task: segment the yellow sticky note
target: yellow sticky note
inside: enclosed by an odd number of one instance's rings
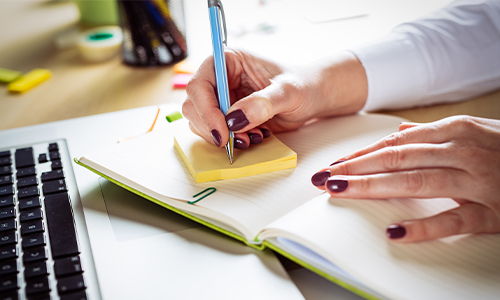
[[[8,90],[11,92],[17,92],[19,93],[27,91],[45,81],[49,79],[52,75],[50,71],[45,69],[35,69],[22,76],[18,79],[12,82],[8,86]]]
[[[235,160],[232,165],[229,162],[224,148],[217,148],[213,145],[208,143],[189,131],[187,122],[177,122],[180,128],[176,128],[174,139],[174,147],[183,163],[193,178],[196,183],[245,177],[291,168],[295,168],[297,164],[297,154],[274,136],[265,139],[261,144],[253,145],[248,149],[239,151],[235,148]]]
[[[188,60],[184,60],[174,65],[173,70],[176,74],[192,74],[196,72],[198,66],[196,65],[192,62]]]

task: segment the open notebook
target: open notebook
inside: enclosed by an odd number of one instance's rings
[[[500,296],[500,235],[463,236],[410,245],[400,245],[389,242],[385,236],[385,227],[392,222],[407,218],[424,217],[455,206],[450,199],[414,200],[354,200],[332,199],[311,185],[310,176],[339,158],[396,130],[402,119],[380,115],[358,115],[325,120],[303,127],[298,131],[282,134],[277,137],[298,154],[297,168],[243,178],[205,183],[195,183],[176,155],[173,145],[172,127],[167,124],[161,128],[143,136],[94,153],[87,153],[74,161],[117,184],[147,199],[258,249],[270,248],[323,276],[367,298],[424,299],[463,298],[492,299]],[[215,192],[193,204],[193,195],[203,191],[214,191],[215,187]]]

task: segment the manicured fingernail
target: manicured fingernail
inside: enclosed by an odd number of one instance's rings
[[[250,146],[249,145],[245,143],[242,139],[236,138],[235,137],[234,144],[235,148],[240,149],[246,149]]]
[[[398,239],[403,238],[406,234],[406,228],[400,225],[391,225],[387,227],[386,232],[387,237],[391,239]]]
[[[329,165],[331,166],[341,163],[345,162],[345,160],[340,160],[336,161]]]
[[[248,133],[248,135],[250,139],[250,143],[253,144],[257,144],[262,143],[263,139],[264,138],[260,135],[256,133],[250,132],[252,133]]]
[[[250,123],[241,109],[239,109],[230,113],[225,117],[228,127],[231,131],[235,131],[239,130],[243,128]]]
[[[211,131],[211,135],[214,142],[217,147],[219,147],[221,144],[221,136],[219,132],[217,131],[219,130],[214,129],[212,130]]]
[[[314,186],[323,186],[328,179],[331,175],[329,171],[321,171],[316,173],[311,177],[311,181]]]
[[[343,192],[348,186],[348,180],[334,179],[333,180],[329,180],[326,182],[326,186],[331,192],[340,193],[338,192]]]
[[[271,131],[265,128],[260,128],[260,130],[262,133],[264,138],[267,138],[271,136]]]

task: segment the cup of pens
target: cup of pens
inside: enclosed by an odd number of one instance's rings
[[[118,0],[118,7],[120,26],[122,27],[124,40],[122,47],[122,55],[124,63],[133,66],[145,67],[156,66],[165,66],[174,64],[186,58],[187,54],[186,40],[174,21],[169,4],[167,0],[143,0],[139,1],[127,0]]]

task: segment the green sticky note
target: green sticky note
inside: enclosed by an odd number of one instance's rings
[[[166,116],[166,120],[170,123],[183,118],[182,114],[180,112],[176,111],[176,112],[170,114]]]
[[[22,74],[21,72],[7,69],[1,68],[0,69],[0,82],[5,83],[9,83],[15,80],[21,76]]]

